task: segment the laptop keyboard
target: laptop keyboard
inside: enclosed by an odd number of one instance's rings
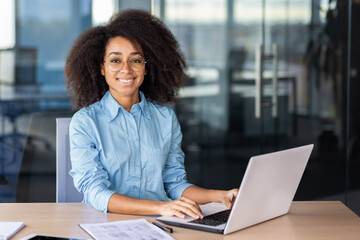
[[[225,210],[220,212],[206,216],[202,219],[200,219],[189,221],[192,223],[205,224],[203,225],[217,226],[227,222],[228,218],[229,218],[230,212],[232,210]]]

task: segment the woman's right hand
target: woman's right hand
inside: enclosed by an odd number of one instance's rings
[[[163,215],[164,216],[176,216],[181,218],[185,218],[185,214],[195,219],[202,219],[203,215],[197,203],[187,198],[183,197],[182,198],[175,200],[167,202],[160,202],[158,209],[159,214]]]

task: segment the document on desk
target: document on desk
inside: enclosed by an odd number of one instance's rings
[[[154,225],[150,223],[145,219],[137,219],[133,220],[126,220],[110,222],[100,223],[83,223],[78,225],[92,236],[96,240],[116,240],[120,239],[125,240],[154,240],[158,239],[169,240],[175,240],[171,236],[164,231]]]
[[[1,240],[5,240],[9,239],[17,232],[26,225],[24,225],[24,222],[4,222],[0,221],[0,238]]]

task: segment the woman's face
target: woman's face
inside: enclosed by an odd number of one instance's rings
[[[132,44],[129,40],[121,37],[110,38],[105,51],[104,62],[101,66],[101,72],[105,77],[106,81],[109,86],[109,90],[113,97],[120,103],[122,100],[129,99],[133,101],[138,101],[139,95],[139,88],[144,80],[144,76],[146,73],[144,55],[140,45],[136,44]]]

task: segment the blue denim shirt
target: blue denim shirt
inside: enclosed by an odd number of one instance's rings
[[[129,113],[120,105],[116,101],[108,91],[100,101],[78,111],[73,117],[69,127],[70,143],[70,151],[72,166],[70,173],[74,180],[74,185],[84,196],[83,202],[90,204],[99,211],[107,211],[109,199],[116,192],[133,198],[166,201],[180,198],[184,190],[192,184],[187,183],[184,165],[184,154],[181,148],[182,135],[179,123],[173,110],[166,106],[159,105],[147,100],[140,91],[141,102],[133,106]]]

